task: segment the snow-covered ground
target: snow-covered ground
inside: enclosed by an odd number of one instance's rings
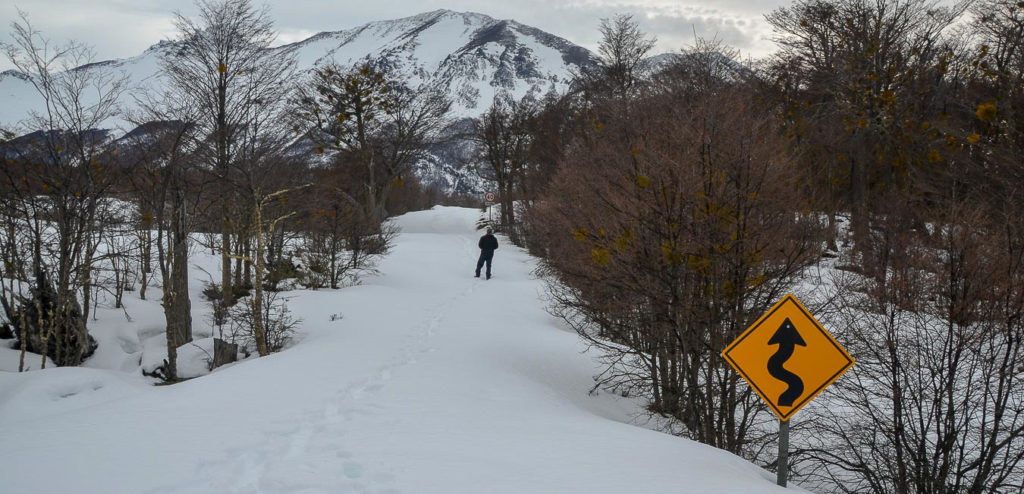
[[[540,282],[530,277],[536,261],[501,237],[491,281],[471,277],[477,254],[476,209],[438,208],[397,218],[403,232],[377,274],[358,286],[337,290],[287,292],[290,309],[303,320],[296,344],[282,352],[229,365],[202,377],[170,386],[155,386],[136,367],[160,326],[159,305],[128,293],[130,323],[120,311],[104,310],[92,325],[102,347],[87,366],[18,373],[0,370],[0,491],[15,493],[214,493],[237,492],[300,493],[614,493],[631,492],[754,493],[779,491],[773,475],[729,453],[637,425],[639,403],[609,394],[587,395],[598,367],[577,336],[544,311]],[[203,337],[205,304],[192,289],[197,337]],[[16,352],[4,348],[0,362],[7,371]],[[213,262],[208,252],[195,256],[199,264]],[[193,280],[207,278],[197,267]],[[38,355],[29,364],[38,369]]]

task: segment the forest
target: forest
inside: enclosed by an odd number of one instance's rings
[[[646,398],[651,414],[668,419],[666,429],[773,467],[777,431],[774,417],[719,352],[787,292],[799,294],[858,361],[851,371],[793,421],[791,468],[800,484],[825,492],[1018,492],[1024,481],[1024,221],[1023,123],[1018,115],[1024,108],[1024,3],[1001,1],[966,2],[944,7],[927,1],[797,1],[768,15],[779,50],[764,60],[746,61],[714,39],[699,41],[653,71],[643,63],[654,42],[624,15],[603,21],[599,63],[576,80],[573,92],[554,101],[499,102],[483,118],[483,145],[502,200],[501,227],[542,259],[552,310],[603,353],[606,367],[594,387]]]
[[[602,356],[592,392],[643,398],[665,431],[723,449],[774,470],[778,422],[719,352],[786,293],[795,293],[858,361],[855,367],[793,420],[790,459],[794,480],[819,492],[928,493],[1022,492],[1024,478],[1024,114],[1024,1],[978,0],[951,4],[920,0],[798,0],[765,16],[778,50],[754,61],[716,40],[700,40],[666,57],[652,57],[655,43],[628,14],[602,20],[598,54],[576,74],[566,93],[515,97],[500,93],[479,119],[453,130],[447,95],[410,86],[379,64],[325,65],[301,75],[288,51],[270,51],[275,34],[269,13],[244,0],[200,1],[198,18],[177,17],[178,50],[161,62],[168,92],[145,95],[129,119],[138,127],[120,139],[107,139],[100,124],[116,112],[125,81],[69,69],[91,61],[84,45],[56,46],[21,17],[4,52],[19,71],[28,74],[47,105],[22,128],[2,130],[0,180],[0,298],[7,330],[25,354],[37,353],[56,366],[78,366],[96,349],[88,330],[89,312],[100,290],[116,296],[160,282],[169,356],[158,377],[175,383],[175,349],[192,338],[187,256],[194,243],[221,256],[221,269],[203,295],[219,318],[226,359],[241,347],[262,356],[281,349],[293,329],[275,293],[290,282],[311,289],[344,287],[370,270],[397,234],[388,217],[438,204],[479,204],[481,199],[447,194],[412,173],[430,146],[449,139],[466,142],[465,159],[498,194],[495,229],[539,259],[550,309]],[[101,95],[95,104],[82,105],[86,93]]]

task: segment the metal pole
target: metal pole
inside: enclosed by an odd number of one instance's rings
[[[789,421],[780,421],[779,438],[779,444],[777,470],[777,485],[786,487],[788,478],[788,458],[789,436]]]

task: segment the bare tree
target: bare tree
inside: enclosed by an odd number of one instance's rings
[[[798,464],[812,482],[817,480],[840,492],[908,493],[1019,492],[1024,482],[1024,381],[1019,362],[1024,355],[1024,328],[1019,317],[1024,308],[1021,279],[1024,273],[1020,215],[991,214],[972,200],[932,213],[937,232],[927,236],[908,228],[912,214],[889,203],[890,216],[874,230],[887,276],[867,277],[843,272],[834,282],[835,303],[828,314],[859,361],[848,377],[838,384],[840,392],[829,394],[810,418],[815,426],[796,441]]]
[[[175,22],[178,33],[177,48],[162,61],[162,68],[179,98],[190,101],[199,113],[195,123],[210,140],[205,158],[210,169],[221,180],[221,249],[222,261],[221,286],[223,299],[230,302],[233,298],[231,268],[231,236],[233,229],[229,190],[241,143],[241,135],[266,101],[276,99],[275,95],[281,93],[294,71],[295,61],[289,49],[269,49],[275,35],[268,11],[254,8],[250,0],[201,0],[196,3],[199,12],[197,21],[178,13]]]
[[[331,288],[337,288],[343,276],[356,273],[371,266],[373,258],[386,252],[395,231],[383,222],[389,214],[386,207],[393,191],[399,190],[413,178],[414,166],[424,157],[428,146],[440,139],[451,103],[447,97],[429,88],[410,89],[389,74],[366,64],[350,69],[331,64],[317,70],[301,88],[295,102],[295,129],[307,133],[316,153],[328,162],[315,172],[315,192],[307,203],[307,264],[319,272],[312,275],[313,281],[324,272]]]
[[[286,196],[310,185],[304,184],[293,188],[283,189],[269,193],[262,193],[257,189],[252,196],[253,201],[252,208],[255,219],[253,225],[256,242],[253,257],[244,259],[254,266],[254,293],[252,301],[251,322],[256,345],[260,356],[268,355],[272,350],[266,329],[267,322],[264,317],[264,284],[266,265],[265,254],[267,247],[267,240],[273,238],[276,230],[280,228],[279,223],[295,215],[297,211],[283,212],[269,219],[265,210],[273,201],[288,197]]]
[[[366,64],[351,70],[332,64],[316,70],[311,80],[301,88],[297,101],[297,129],[308,132],[319,154],[332,154],[343,166],[359,168],[346,173],[360,185],[355,194],[339,191],[353,206],[359,206],[373,222],[379,224],[387,217],[386,199],[391,189],[413,171],[412,167],[424,156],[427,146],[439,139],[451,102],[443,95],[427,88],[412,89],[404,86],[391,75]]]
[[[509,232],[516,243],[522,242],[515,233],[516,217],[516,202],[522,195],[529,156],[528,152],[533,140],[529,124],[536,114],[536,102],[528,96],[519,102],[506,95],[496,97],[490,109],[474,123],[474,130],[472,138],[476,145],[476,164],[478,173],[481,177],[494,182],[497,187],[501,211],[500,228]]]
[[[598,45],[599,61],[599,69],[598,76],[616,98],[627,98],[634,96],[641,80],[640,67],[641,63],[656,43],[656,39],[647,35],[640,30],[638,24],[631,15],[621,14],[601,20],[599,31],[602,38]]]
[[[87,47],[73,42],[58,47],[32,27],[26,14],[21,13],[20,21],[12,24],[14,43],[2,45],[7,57],[43,98],[43,108],[31,113],[21,125],[27,135],[8,146],[17,157],[2,171],[7,195],[16,212],[10,219],[18,223],[29,243],[28,260],[35,280],[31,299],[22,299],[21,308],[5,306],[9,318],[19,329],[20,338],[30,340],[31,350],[44,354],[42,367],[48,354],[58,365],[77,365],[92,352],[96,344],[88,334],[80,296],[87,300],[95,245],[97,218],[113,176],[105,132],[97,129],[107,126],[118,111],[117,100],[125,88],[125,78],[111,73],[75,69],[91,61],[92,53]]]
[[[199,144],[198,127],[187,119],[194,118],[194,111],[187,106],[179,106],[177,101],[169,97],[160,102],[143,104],[144,111],[132,117],[142,123],[129,138],[133,144],[130,155],[125,158],[133,166],[132,184],[145,224],[155,229],[156,258],[162,286],[162,304],[165,316],[168,359],[164,364],[161,374],[166,381],[177,380],[177,347],[192,341],[193,337],[189,288],[189,234],[194,231],[199,215],[197,209],[203,184],[198,157],[195,152]],[[151,233],[147,228],[145,234],[150,237]]]

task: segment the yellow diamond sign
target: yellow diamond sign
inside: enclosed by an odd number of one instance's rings
[[[854,364],[854,360],[793,295],[788,294],[746,330],[721,353],[736,371],[740,373],[783,422],[787,421],[796,412],[832,383]]]

